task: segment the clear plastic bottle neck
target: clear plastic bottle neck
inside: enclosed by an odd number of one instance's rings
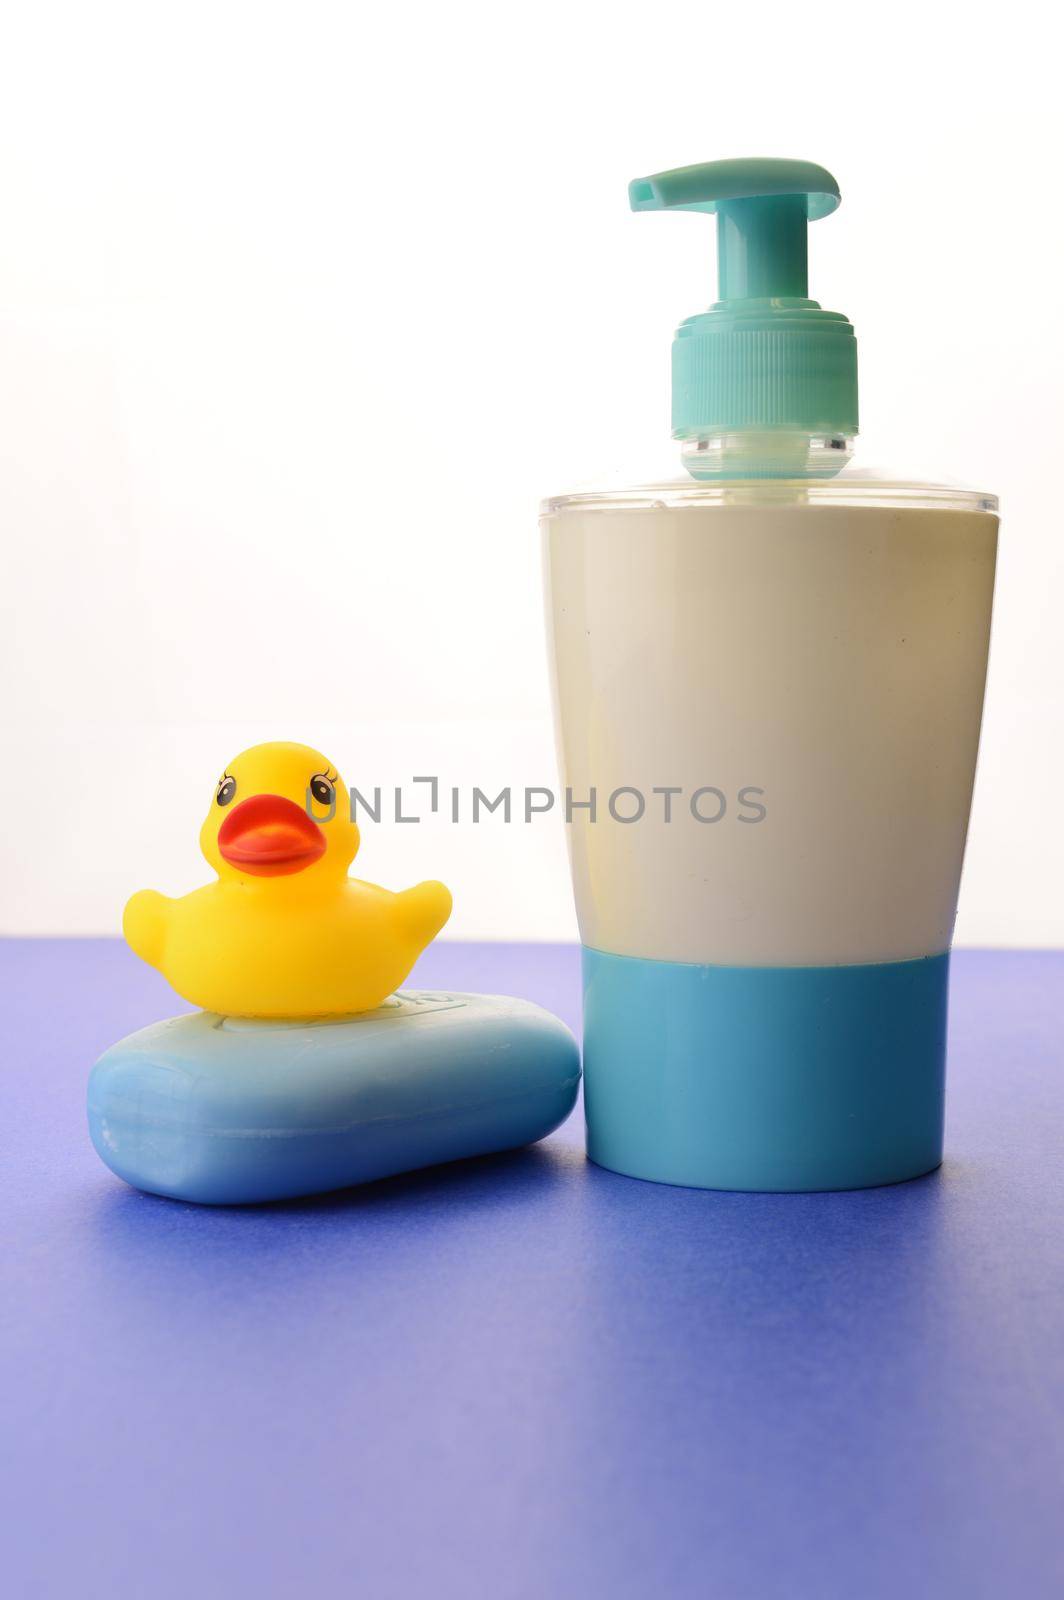
[[[854,437],[785,430],[749,430],[693,436],[682,440],[681,453],[683,464],[690,476],[697,480],[777,478],[783,479],[828,478],[836,476],[852,460]]]

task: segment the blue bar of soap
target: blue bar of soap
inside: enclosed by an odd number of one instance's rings
[[[88,1095],[89,1129],[97,1152],[114,1173],[142,1190],[205,1204],[249,1203],[296,1197],[341,1188],[424,1166],[514,1148],[543,1138],[566,1117],[574,1104],[580,1075],[578,1047],[570,1031],[550,1013],[519,998],[424,992],[400,992],[376,1010],[351,1018],[305,1022],[257,1021],[199,1012],[156,1023],[121,1040],[102,1056],[91,1073]]]

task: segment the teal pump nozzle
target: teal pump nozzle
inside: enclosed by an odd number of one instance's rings
[[[825,310],[808,297],[807,223],[831,213],[840,203],[839,185],[823,167],[801,161],[749,158],[690,166],[635,180],[628,189],[634,211],[677,210],[715,213],[718,221],[718,302],[708,311],[686,319],[677,330],[672,351],[673,393],[672,436],[687,441],[717,435],[765,433],[850,438],[858,432],[856,340],[846,317]]]

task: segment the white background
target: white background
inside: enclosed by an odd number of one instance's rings
[[[1044,5],[657,6],[610,3],[323,5],[102,3],[65,7],[36,3],[5,19],[0,67],[0,525],[4,550],[2,876],[5,932],[114,932],[126,894],[145,884],[180,893],[206,877],[195,839],[219,769],[238,749],[269,736],[317,742],[360,788],[432,773],[463,790],[556,781],[543,641],[536,507],[540,496],[607,473],[637,479],[669,462],[668,357],[673,326],[714,298],[712,225],[702,218],[630,215],[626,181],[669,165],[749,153],[820,160],[839,177],[845,203],[811,232],[811,293],[856,323],[866,460],[998,491],[1004,516],[990,687],[958,937],[968,944],[1064,944],[1062,678],[1061,169],[1059,61]],[[393,887],[439,875],[456,890],[451,937],[575,937],[561,823],[367,827],[357,872]]]

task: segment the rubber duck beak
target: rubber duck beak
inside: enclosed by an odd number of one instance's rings
[[[303,809],[292,801],[276,794],[258,794],[241,801],[223,821],[218,834],[219,851],[225,861],[241,871],[259,876],[287,875],[303,870],[321,858],[327,848],[324,834]]]

